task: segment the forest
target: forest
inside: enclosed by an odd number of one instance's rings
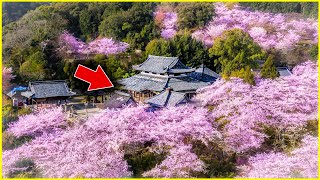
[[[154,177],[182,177],[215,178],[219,177],[289,178],[293,177],[316,178],[318,171],[318,121],[317,117],[318,95],[318,63],[318,8],[316,3],[180,3],[176,2],[156,3],[126,3],[33,3],[23,6],[19,3],[7,3],[4,15],[7,19],[3,24],[2,60],[3,64],[3,120],[2,125],[3,141],[3,176],[26,178],[42,177],[59,178],[71,177],[88,178]],[[68,121],[61,107],[34,112],[24,108],[15,110],[4,96],[16,85],[26,85],[29,81],[42,80],[66,80],[70,88],[82,93],[86,92],[88,84],[73,77],[79,63],[93,69],[100,65],[118,89],[117,80],[133,76],[137,73],[131,66],[144,62],[149,55],[178,57],[181,62],[190,67],[198,67],[203,64],[223,77],[211,85],[197,90],[197,94],[192,100],[198,103],[166,108],[152,112],[148,111],[146,105],[129,106],[118,109],[108,109],[82,123]],[[275,67],[286,67],[292,72],[291,76],[282,77]],[[259,76],[254,73],[254,69],[259,69]]]

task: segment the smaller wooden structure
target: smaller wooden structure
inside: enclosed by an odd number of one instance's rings
[[[26,104],[29,105],[44,106],[42,105],[47,106],[48,104],[52,104],[59,105],[66,101],[69,97],[76,95],[76,93],[72,92],[69,88],[65,80],[55,80],[51,81],[37,81],[29,82],[28,90],[20,94],[26,98]]]
[[[11,91],[6,94],[8,96],[12,99],[12,105],[16,107],[23,107],[26,103],[27,98],[25,98],[25,97],[21,95],[21,93],[27,91],[27,87],[21,86],[17,86],[19,87],[14,87]]]

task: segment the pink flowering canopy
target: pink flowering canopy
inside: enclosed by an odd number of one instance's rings
[[[83,124],[68,128],[65,130],[47,131],[30,142],[16,149],[3,152],[3,172],[6,176],[12,169],[12,164],[21,158],[29,158],[35,161],[38,167],[42,169],[45,177],[124,177],[131,176],[127,163],[123,158],[124,154],[123,146],[127,144],[141,143],[150,141],[155,142],[152,147],[156,149],[166,147],[179,148],[177,151],[172,150],[168,160],[164,161],[165,165],[178,166],[178,164],[169,165],[176,162],[169,159],[172,158],[180,158],[181,152],[187,152],[191,147],[185,148],[179,146],[189,138],[192,140],[198,140],[206,142],[220,137],[220,133],[216,130],[212,124],[207,118],[208,114],[206,109],[188,106],[166,109],[155,112],[146,112],[145,107],[141,106],[137,107],[127,107],[119,110],[108,110],[90,119]],[[51,109],[44,113],[38,113],[35,118],[33,115],[23,117],[20,121],[26,122],[28,119],[35,129],[39,123],[34,120],[39,120],[45,125],[51,127],[55,127],[57,123],[49,123],[54,118],[57,118],[56,122],[66,121],[62,116],[53,116],[53,112],[58,110]],[[30,126],[19,122],[12,126],[10,131],[16,134],[31,134],[35,132]],[[185,166],[201,171],[203,164],[193,155],[189,161],[185,161]],[[187,176],[188,172],[184,172],[182,176]],[[41,126],[39,129],[48,129]],[[52,118],[48,118],[49,113]],[[19,128],[23,132],[18,132]]]
[[[20,116],[18,121],[9,125],[9,129],[7,131],[13,134],[17,137],[26,136],[34,136],[41,135],[44,133],[53,133],[53,132],[61,130],[62,128],[67,126],[67,122],[65,120],[65,115],[62,111],[62,108],[58,107],[60,108],[46,109],[45,109],[39,112],[40,113],[31,114]]]
[[[106,55],[115,54],[123,52],[125,52],[129,46],[129,44],[124,42],[117,42],[115,41],[111,38],[99,38],[87,44],[76,38],[72,35],[69,33],[65,31],[59,37],[59,51],[71,54],[71,53],[78,54],[82,54],[86,55],[91,54],[102,54]]]
[[[13,150],[7,150],[3,152],[3,173],[6,178],[11,171],[15,170],[14,163],[21,159],[26,158],[33,160],[44,177],[54,178],[67,177],[104,178],[111,178],[131,177],[133,173],[124,157],[128,150],[127,147],[133,147],[138,144],[151,143],[147,150],[157,154],[165,152],[166,156],[164,160],[148,171],[143,172],[143,177],[192,177],[195,172],[205,173],[207,165],[193,151],[194,142],[199,141],[208,146],[212,142],[221,146],[226,153],[234,153],[249,160],[238,161],[239,177],[317,177],[317,138],[310,135],[300,134],[303,139],[299,146],[288,154],[280,151],[274,152],[270,149],[260,148],[268,137],[263,130],[265,126],[284,133],[290,131],[297,132],[300,128],[305,127],[309,120],[317,120],[317,65],[312,62],[308,61],[293,68],[293,75],[285,77],[280,77],[274,80],[256,78],[256,86],[251,86],[240,79],[234,78],[228,81],[218,80],[213,85],[200,89],[195,99],[197,103],[161,109],[153,112],[147,111],[146,106],[126,107],[119,109],[106,110],[90,118],[85,122],[68,125],[64,114],[60,108],[47,109],[36,113],[20,117],[18,121],[10,125],[8,131],[17,137],[26,136],[33,136],[32,140]],[[276,167],[272,162],[277,162]]]
[[[300,147],[295,149],[291,153],[287,154],[280,152],[261,153],[249,158],[249,164],[237,167],[241,170],[240,177],[247,178],[313,178],[317,177],[318,171],[318,138],[310,135],[306,135],[303,139]]]
[[[223,31],[236,28],[241,29],[249,33],[258,44],[265,49],[275,48],[281,50],[291,49],[297,43],[301,40],[310,40],[315,44],[317,44],[318,38],[317,34],[318,28],[317,30],[318,25],[317,20],[311,19],[303,19],[295,20],[289,17],[288,15],[268,13],[248,10],[236,5],[233,9],[229,9],[222,3],[215,3],[215,17],[203,28],[196,31],[192,34],[194,38],[202,42],[209,47],[213,45],[214,39],[221,35]]]
[[[238,153],[242,153],[253,148],[259,148],[267,137],[263,132],[262,127],[271,127],[280,130],[289,130],[293,131],[305,125],[308,121],[317,119],[318,91],[317,81],[318,77],[317,69],[317,65],[309,60],[293,69],[293,75],[284,77],[277,78],[276,80],[256,78],[256,86],[252,86],[237,78],[233,78],[229,81],[219,80],[212,85],[199,90],[196,99],[204,106],[209,106],[213,108],[211,113],[212,120],[224,125],[223,131],[224,141],[228,144],[230,149]]]
[[[158,11],[154,13],[155,17],[160,15],[163,16],[164,16],[161,23],[162,27],[161,32],[161,36],[166,39],[170,39],[174,37],[177,32],[177,24],[178,16],[176,12],[166,12]]]
[[[192,147],[190,145],[188,146],[182,144],[170,150],[170,154],[160,165],[156,165],[156,167],[151,170],[144,173],[143,174],[144,177],[166,178],[177,178],[175,177],[186,178],[191,177],[190,174],[193,171],[201,172],[205,171],[205,164],[198,158],[196,154],[192,153],[191,150]]]

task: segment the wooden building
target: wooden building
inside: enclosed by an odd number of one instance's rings
[[[69,88],[65,80],[55,80],[51,81],[37,81],[29,82],[28,90],[20,94],[26,98],[26,104],[28,105],[32,105],[41,106],[47,104],[53,104],[58,105],[64,103],[70,97],[75,95],[76,93],[72,92]]]
[[[220,76],[204,66],[199,67],[198,69],[189,67],[185,65],[176,57],[166,57],[149,55],[146,61],[139,65],[133,66],[136,71],[140,71],[140,73],[134,76],[117,81],[122,85],[123,90],[124,90],[132,96],[135,101],[148,103],[157,106],[155,102],[157,102],[149,100],[156,96],[157,100],[160,102],[158,98],[179,97],[181,95],[189,99],[195,94],[196,90],[202,87],[209,85],[215,81],[218,77]],[[163,92],[168,88],[170,88],[170,93]],[[158,107],[163,106],[163,103],[158,103]]]

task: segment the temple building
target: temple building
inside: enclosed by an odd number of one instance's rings
[[[77,93],[72,92],[69,88],[65,80],[55,80],[53,81],[37,81],[29,82],[29,85],[26,91],[25,91],[20,94],[26,99],[26,104],[29,105],[33,105],[40,106],[48,104],[53,104],[57,105],[67,101],[66,100],[70,97],[73,96]]]
[[[133,66],[134,70],[141,72],[134,76],[120,80],[118,83],[122,85],[122,89],[132,96],[133,99],[137,102],[144,102],[156,107],[173,106],[188,102],[195,94],[197,89],[207,86],[214,82],[216,79],[220,78],[220,76],[203,65],[197,69],[186,66],[176,57],[166,57],[149,55],[146,61],[139,65]]]

